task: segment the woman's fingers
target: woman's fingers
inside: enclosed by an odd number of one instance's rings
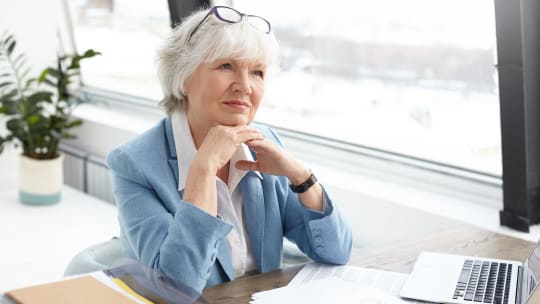
[[[240,160],[235,163],[235,167],[240,170],[249,171],[261,171],[257,162],[255,162],[244,160]]]
[[[201,162],[205,163],[214,170],[218,170],[228,162],[240,144],[252,141],[261,140],[264,138],[260,131],[254,128],[243,126],[237,126],[233,127],[227,126],[216,126],[210,130],[199,148],[197,152]]]
[[[246,142],[251,140],[260,139],[264,138],[261,132],[254,128],[246,126],[237,126],[233,127],[225,126],[216,126],[213,130],[216,136],[229,138],[233,140],[235,145]]]

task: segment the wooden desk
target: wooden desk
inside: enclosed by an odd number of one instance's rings
[[[418,255],[422,251],[432,251],[475,256],[517,260],[524,260],[534,245],[530,242],[477,228],[466,224],[461,224],[456,227],[421,237],[396,242],[382,246],[354,249],[349,265],[358,266],[405,273],[410,273]],[[211,303],[228,304],[237,303],[249,303],[250,297],[255,292],[267,290],[287,285],[302,267],[301,265],[277,271],[248,277],[240,278],[234,281],[207,288],[202,295]]]

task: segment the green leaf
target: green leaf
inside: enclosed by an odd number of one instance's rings
[[[10,81],[6,82],[0,83],[0,88],[3,87],[7,86],[11,84],[13,84],[13,82],[8,82]]]
[[[83,124],[83,120],[79,119],[72,121],[65,126],[66,129],[71,128],[82,125]]]
[[[79,64],[80,58],[76,57],[72,59],[71,63],[67,69],[70,70],[75,69],[79,69],[80,67],[80,62]]]
[[[34,115],[30,116],[27,120],[27,122],[31,125],[33,125],[37,123],[40,119],[41,118],[37,115]]]
[[[32,79],[28,79],[26,83],[25,88],[29,88],[32,84],[32,83],[36,82],[36,79],[34,78],[30,78]]]
[[[33,125],[32,126],[33,132],[38,138],[42,139],[46,136],[43,135],[49,133],[49,126],[50,122],[48,118],[41,115],[41,113],[38,113],[27,118],[28,123]]]
[[[22,120],[18,118],[13,118],[15,119],[8,120],[6,123],[6,127],[9,131],[13,132],[15,137],[19,137],[20,135],[25,133],[25,127],[26,125],[23,120]]]
[[[62,73],[58,70],[53,68],[48,67],[50,68],[47,68],[48,74],[56,78],[58,78],[62,77]]]
[[[9,57],[12,53],[16,45],[16,41],[12,41],[9,45],[7,49],[7,53]]]
[[[101,55],[101,53],[93,50],[94,49],[90,49],[86,50],[84,54],[81,56],[79,57],[84,58],[89,58],[99,55]]]
[[[56,87],[57,87],[57,84],[48,79],[45,79],[43,82],[51,86]]]
[[[17,102],[9,100],[5,100],[1,102],[2,106],[2,110],[5,115],[14,115],[19,114],[19,109],[17,106]]]
[[[74,139],[75,137],[73,134],[66,132],[63,133],[63,138],[68,139]]]
[[[1,96],[0,97],[0,101],[8,100],[17,95],[18,91],[17,89],[14,89],[12,90],[8,93]]]
[[[71,64],[69,65],[68,70],[80,69],[80,60],[82,60],[86,58],[90,58],[102,54],[99,52],[97,52],[91,49],[87,49],[82,55],[76,54],[72,56],[71,60]]]
[[[9,35],[4,41],[5,44],[7,44],[12,40],[14,36],[13,35]]]
[[[27,98],[28,102],[33,104],[38,102],[43,101],[52,102],[52,99],[53,93],[44,91],[40,91],[33,94]]]
[[[45,79],[49,72],[48,69],[44,69],[41,73],[39,77],[38,78],[38,83],[42,83]]]

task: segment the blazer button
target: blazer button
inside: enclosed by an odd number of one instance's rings
[[[317,242],[321,242],[322,240],[322,238],[320,237],[315,237],[315,241]]]

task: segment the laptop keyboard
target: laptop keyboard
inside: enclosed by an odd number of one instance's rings
[[[508,303],[511,274],[512,274],[512,264],[494,262],[477,260],[465,260],[454,294],[453,299],[461,299],[472,302],[485,303],[504,304]]]

